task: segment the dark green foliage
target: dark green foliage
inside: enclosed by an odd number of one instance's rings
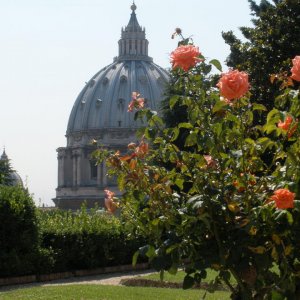
[[[13,181],[11,177],[11,172],[12,174],[13,170],[11,167],[9,160],[0,160],[0,185],[4,185],[9,186],[13,185]]]
[[[192,90],[187,91],[186,87],[186,83],[182,73],[183,71],[179,69],[175,69],[170,72],[170,80],[165,92],[166,96],[161,105],[162,114],[162,118],[168,128],[172,128],[176,126],[181,123],[186,123],[189,117],[187,111],[187,107],[188,103],[182,103],[182,99],[186,97],[191,97],[195,96]],[[207,91],[212,87],[213,87],[218,83],[219,75],[214,74],[210,74],[210,73],[215,65],[216,59],[207,63],[204,61],[200,64],[194,67],[189,77],[196,79],[193,84],[198,84],[196,80],[201,81],[202,86],[205,91]],[[174,140],[174,143],[181,149],[188,149],[184,145],[186,138],[189,134],[189,128],[181,127],[178,132],[177,136]],[[189,147],[192,152],[193,148]],[[219,66],[216,64],[217,68]],[[199,98],[199,94],[197,97]]]
[[[35,269],[35,263],[38,252],[38,233],[34,202],[28,192],[20,187],[16,187],[0,186],[0,259],[0,277],[9,276],[31,274]]]
[[[227,66],[248,72],[251,83],[251,100],[257,102],[263,103],[267,108],[271,108],[274,104],[274,100],[279,93],[278,88],[278,84],[272,84],[270,81],[270,75],[285,72],[290,76],[290,71],[291,59],[300,54],[300,45],[299,41],[300,33],[300,0],[287,0],[269,1],[263,0],[257,5],[255,1],[249,0],[251,10],[254,17],[253,22],[254,28],[242,27],[240,29],[247,41],[244,42],[237,38],[232,31],[222,33],[225,41],[230,47],[231,53],[227,59]]]
[[[83,208],[80,212],[74,213],[66,211],[60,211],[56,210],[46,212],[42,210],[39,214],[39,220],[41,232],[42,247],[51,251],[49,254],[54,262],[48,272],[54,272],[69,271],[81,269],[89,269],[116,265],[131,264],[133,253],[138,249],[142,243],[141,238],[137,237],[132,238],[128,238],[128,232],[119,219],[101,212],[93,211],[88,213]]]

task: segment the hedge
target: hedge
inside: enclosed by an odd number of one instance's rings
[[[44,265],[40,267],[39,273],[72,271],[83,269],[89,269],[126,264],[130,264],[134,253],[143,243],[143,239],[140,237],[129,238],[128,232],[119,219],[102,212],[95,210],[88,212],[84,208],[76,213],[68,211],[63,211],[55,210],[46,212],[41,210],[39,213],[39,223],[41,239],[41,249],[47,249],[48,253],[45,258],[49,261],[43,261]]]
[[[38,232],[36,210],[34,203],[28,192],[21,187],[4,186],[0,184],[0,269],[0,277],[33,274],[36,270],[36,263],[39,255],[38,246]]]

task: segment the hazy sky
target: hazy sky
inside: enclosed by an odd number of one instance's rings
[[[126,0],[0,0],[0,125],[0,148],[4,146],[13,166],[27,185],[37,204],[42,203],[53,205],[51,199],[55,197],[55,189],[57,185],[57,163],[56,148],[66,145],[65,133],[69,115],[76,97],[89,79],[99,70],[112,62],[114,56],[118,54],[118,43],[122,26],[126,26],[129,20],[132,1]],[[154,58],[154,62],[164,67],[169,67],[169,54],[176,46],[177,41],[170,39],[175,27],[181,27],[185,36],[191,36],[203,55],[209,58],[217,58],[223,63],[230,50],[221,37],[221,31],[232,30],[240,36],[238,28],[242,26],[250,26],[251,17],[248,0],[136,0],[137,9],[136,13],[140,25],[146,28],[146,35],[149,42],[149,55]]]

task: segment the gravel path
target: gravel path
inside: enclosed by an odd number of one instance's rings
[[[91,276],[73,277],[65,279],[62,279],[45,282],[31,283],[29,284],[15,285],[0,287],[0,294],[2,290],[3,291],[25,288],[37,286],[53,286],[62,285],[85,284],[89,284],[112,285],[120,285],[120,280],[125,279],[132,278],[138,276],[144,276],[155,272],[148,270],[144,270],[142,271],[135,271],[129,272],[115,273],[96,275]]]
[[[138,276],[144,276],[153,273],[153,271],[146,270],[144,271],[135,271],[123,273],[115,273],[96,275],[92,276],[74,277],[66,279],[56,280],[50,282],[44,283],[39,284],[43,286],[58,285],[82,284],[92,284],[113,285],[120,285],[120,280],[125,279],[132,278]]]

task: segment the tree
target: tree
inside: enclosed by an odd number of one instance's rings
[[[13,174],[13,170],[12,168],[9,160],[8,159],[2,160],[1,158],[0,163],[0,185],[4,185],[9,186],[13,185],[13,180],[11,176],[12,172]]]
[[[300,33],[300,0],[273,0],[272,3],[266,0],[262,0],[258,6],[254,0],[248,0],[250,4],[250,8],[254,17],[253,21],[254,28],[242,27],[240,29],[246,41],[242,41],[235,36],[232,31],[226,32],[222,34],[225,41],[230,47],[231,52],[227,59],[227,65],[233,68],[246,71],[251,79],[251,101],[264,104],[267,108],[271,108],[274,104],[274,100],[279,93],[278,88],[278,84],[271,83],[270,76],[279,73],[289,75],[289,68],[292,58],[300,54],[300,45],[299,41]]]
[[[0,277],[17,276],[30,274],[34,274],[37,269],[39,240],[37,223],[36,208],[33,200],[28,191],[19,186],[8,186],[0,185],[0,217],[1,221],[0,228]]]

